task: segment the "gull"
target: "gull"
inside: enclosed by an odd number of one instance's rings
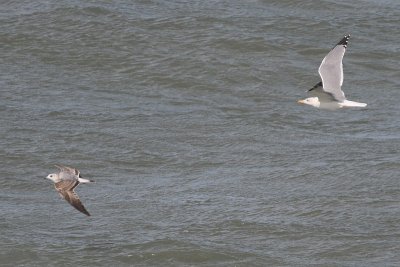
[[[366,107],[367,103],[361,103],[353,101],[347,100],[341,88],[343,81],[343,68],[342,61],[348,42],[350,35],[345,35],[340,41],[323,59],[318,71],[322,81],[316,84],[316,85],[307,91],[315,96],[298,101],[298,103],[309,105],[319,108],[333,110],[345,107]]]
[[[59,173],[54,173],[50,174],[45,178],[52,180],[54,183],[55,188],[58,192],[62,198],[63,198],[75,208],[86,215],[90,216],[89,212],[85,208],[81,202],[78,196],[74,190],[80,183],[86,183],[95,182],[92,180],[85,179],[80,175],[80,171],[74,168],[64,166],[60,165],[54,165],[59,169]]]

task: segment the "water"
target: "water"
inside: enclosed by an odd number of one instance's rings
[[[0,92],[0,157],[2,177],[0,181],[0,266],[400,266],[400,233],[399,227],[400,205],[399,161],[400,139],[399,19],[400,7],[397,1],[360,0],[354,1],[160,1],[3,1],[0,5]],[[344,61],[344,90],[349,99],[368,103],[368,109],[327,112],[295,104],[297,99],[306,97],[305,91],[319,81],[317,68],[329,49],[347,33],[352,35]],[[42,179],[55,170],[54,163],[78,167],[84,176],[96,180],[97,184],[81,185],[77,191],[92,216],[87,217],[75,210],[59,197],[50,181]]]

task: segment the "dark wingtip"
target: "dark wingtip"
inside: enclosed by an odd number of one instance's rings
[[[309,92],[319,87],[322,87],[323,85],[321,80],[319,83],[318,83],[310,89],[306,92]]]
[[[343,45],[346,49],[347,47],[350,36],[350,34],[348,34],[344,36],[337,44],[338,45]]]
[[[86,215],[88,216],[92,216],[91,215],[86,209],[84,210],[81,211],[81,212]]]

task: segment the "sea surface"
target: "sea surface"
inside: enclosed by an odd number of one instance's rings
[[[56,1],[39,0],[35,1],[0,1],[0,266],[298,266],[400,266],[400,3],[396,0],[334,0],[311,1],[280,0],[226,1],[147,0],[127,1]],[[346,34],[352,34],[344,60],[344,91],[350,100],[369,103],[367,108],[325,111],[297,104],[296,100],[307,97],[306,90],[321,80],[317,71],[324,56]],[[78,186],[76,191],[92,216],[87,217],[62,200],[46,176],[57,171],[53,164],[61,164],[78,168],[83,176],[97,182]]]

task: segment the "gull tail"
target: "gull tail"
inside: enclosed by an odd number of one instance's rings
[[[79,176],[78,181],[81,183],[91,183],[96,181],[92,180],[81,178]]]
[[[342,103],[342,107],[366,107],[367,105],[366,103],[362,103],[353,101],[346,100]]]

